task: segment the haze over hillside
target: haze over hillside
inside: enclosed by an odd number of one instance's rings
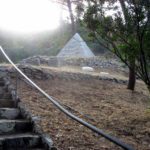
[[[52,31],[47,31],[34,34],[22,34],[24,35],[18,34],[20,35],[0,30],[0,42],[1,44],[8,54],[12,59],[12,60],[16,62],[23,59],[24,58],[28,58],[26,57],[37,55],[41,55],[56,56],[60,50],[64,47],[67,42],[72,36],[70,25],[71,24],[64,23],[63,29],[62,27],[60,27]],[[87,29],[86,29],[83,27],[79,26],[77,30],[88,45],[95,54],[103,53],[106,50],[98,44],[97,45],[96,41],[93,42],[88,36]],[[0,61],[3,61],[1,54],[0,55]]]

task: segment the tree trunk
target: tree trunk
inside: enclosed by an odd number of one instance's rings
[[[68,8],[71,21],[72,33],[73,35],[75,32],[75,23],[72,9],[71,1],[69,0],[67,0],[67,4]]]
[[[127,22],[128,16],[126,9],[125,1],[123,0],[119,0],[122,10],[124,16],[125,22]]]
[[[88,6],[89,7],[91,7],[91,1],[89,0],[87,0]]]
[[[135,86],[136,79],[135,70],[135,63],[132,63],[131,66],[131,68],[129,68],[129,79],[127,89],[134,90]]]
[[[130,63],[129,74],[128,84],[127,89],[134,90],[135,86],[136,79],[135,70],[135,59],[131,58],[129,58]],[[128,13],[126,8],[125,1],[123,0],[119,0],[121,6],[125,21],[127,28],[128,26],[127,21],[128,23],[127,19],[128,21]]]

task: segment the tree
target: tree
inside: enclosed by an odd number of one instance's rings
[[[75,32],[75,24],[74,17],[73,13],[71,0],[66,0],[68,8],[69,13],[72,26],[71,25],[72,29],[72,34],[76,33]]]
[[[130,59],[132,60],[129,60],[130,67],[129,68],[129,76],[128,87],[126,88],[133,90],[134,90],[135,86],[136,79],[135,70],[135,59]],[[129,16],[127,8],[124,0],[119,0],[123,15],[125,21],[125,25],[127,26],[128,29],[128,20]]]
[[[150,89],[150,77],[149,73],[150,65],[150,59],[149,54],[150,52],[149,41],[148,41],[150,33],[150,4],[149,0],[118,0],[120,1],[114,0],[106,0],[102,1],[102,0],[98,1],[92,0],[91,3],[84,15],[84,20],[87,26],[91,31],[90,35],[98,40],[100,44],[101,44],[109,50],[115,54],[128,66],[130,71],[128,88],[134,91],[135,75],[144,81],[148,88]],[[112,10],[115,12],[113,16],[106,15],[106,10]],[[119,6],[115,6],[114,2],[120,2],[121,10]],[[107,1],[107,7],[105,6]]]
[[[69,0],[54,0],[54,2],[59,3],[59,4],[64,6],[68,8],[69,15],[71,23],[72,34],[74,34],[76,32],[75,21],[74,15],[73,12],[72,5],[75,1],[76,3],[76,1],[71,0],[73,1]]]

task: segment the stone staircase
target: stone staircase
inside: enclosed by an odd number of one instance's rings
[[[24,118],[20,110],[17,106],[16,102],[14,101],[13,100],[11,95],[6,88],[4,83],[3,79],[0,78],[0,150],[47,150],[49,149],[45,144],[42,139],[42,138],[39,134],[35,133],[34,132],[33,128],[33,124],[31,121],[31,120]]]

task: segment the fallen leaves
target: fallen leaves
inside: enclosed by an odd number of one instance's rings
[[[75,109],[71,111],[85,120],[93,124],[107,132],[112,134],[126,142],[132,145],[138,150],[148,150],[150,141],[150,116],[147,107],[149,104],[149,96],[140,91],[137,91],[133,93],[126,89],[125,85],[117,84],[113,84],[109,81],[87,80],[89,81],[79,81],[55,79],[56,80],[36,81],[46,92],[55,97],[62,103],[69,107]],[[111,143],[97,135],[92,132],[81,125],[72,120],[67,117],[53,106],[47,99],[43,98],[40,94],[33,90],[28,91],[28,86],[21,82],[21,99],[29,109],[34,115],[40,118],[39,124],[44,133],[48,133],[52,138],[55,144],[59,150],[119,150],[120,148]],[[140,87],[144,85],[138,85]]]

